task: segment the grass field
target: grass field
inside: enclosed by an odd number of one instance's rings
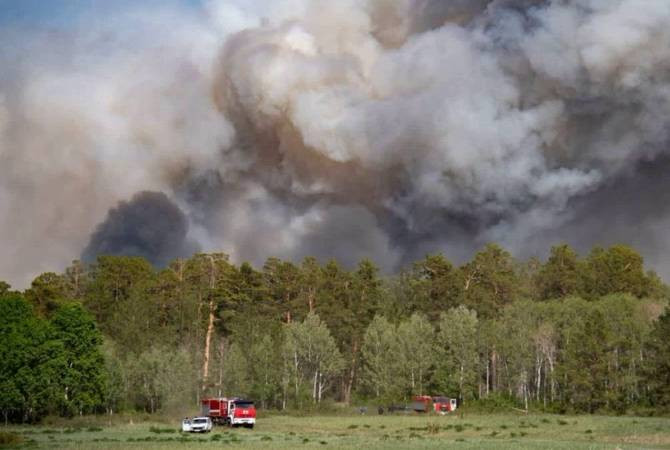
[[[178,420],[172,425],[153,423],[129,423],[110,426],[82,425],[65,427],[19,426],[0,427],[1,433],[16,433],[24,440],[23,444],[9,444],[10,447],[46,448],[116,449],[126,448],[149,449],[178,449],[231,447],[236,448],[271,448],[284,449],[307,448],[366,449],[435,449],[447,447],[457,449],[517,449],[521,448],[554,449],[611,449],[670,448],[670,418],[608,417],[600,416],[506,415],[467,415],[463,416],[370,415],[293,417],[277,415],[259,419],[255,430],[219,428],[208,434],[188,435],[177,432]]]

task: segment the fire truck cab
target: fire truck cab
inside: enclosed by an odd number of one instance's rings
[[[457,399],[453,398],[449,398],[441,396],[437,396],[432,398],[434,410],[435,412],[444,414],[450,412],[457,410]]]

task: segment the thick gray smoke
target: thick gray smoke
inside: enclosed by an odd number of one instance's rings
[[[110,210],[104,222],[97,227],[82,255],[83,262],[93,262],[98,255],[114,255],[143,256],[157,267],[166,266],[172,259],[189,257],[197,250],[197,246],[187,240],[188,223],[184,213],[163,193],[145,191],[137,194],[128,202],[123,202]]]
[[[584,250],[595,244],[633,243],[663,275],[670,276],[670,243],[663,234],[670,224],[666,170],[670,168],[670,1],[654,0],[210,0],[198,13],[174,6],[129,9],[110,20],[66,32],[5,30],[0,35],[0,79],[0,232],[5,248],[0,263],[0,277],[22,284],[39,271],[59,268],[79,253],[109,208],[143,190],[163,191],[182,209],[190,224],[188,236],[206,250],[221,250],[259,264],[269,255],[297,259],[307,255],[335,257],[348,264],[369,255],[389,271],[428,252],[442,251],[459,262],[490,240],[502,243],[519,256],[542,255],[551,244],[566,241]]]

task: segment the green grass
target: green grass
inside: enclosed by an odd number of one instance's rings
[[[401,415],[375,416],[315,416],[301,417],[274,415],[260,419],[254,430],[218,427],[210,434],[187,434],[167,431],[177,429],[179,419],[172,421],[114,424],[107,426],[52,425],[44,426],[10,426],[3,429],[4,433],[19,437],[24,444],[16,442],[10,444],[33,448],[142,449],[210,449],[223,447],[292,449],[297,448],[316,448],[381,450],[386,449],[435,449],[449,447],[460,449],[603,449],[670,448],[670,418],[610,417],[600,416],[502,415],[466,414],[465,416]]]

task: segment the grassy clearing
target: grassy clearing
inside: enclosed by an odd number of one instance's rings
[[[294,417],[275,415],[260,419],[254,430],[219,428],[208,434],[183,434],[176,431],[179,421],[175,420],[173,424],[139,423],[128,423],[109,426],[49,427],[7,427],[4,431],[18,436],[25,442],[9,444],[34,448],[66,448],[115,449],[129,448],[168,449],[213,448],[217,447],[294,449],[298,448],[375,449],[436,449],[448,446],[459,449],[517,449],[521,448],[554,449],[670,448],[670,418],[607,417],[601,416],[501,415],[429,416],[406,415],[388,416],[328,416]]]

